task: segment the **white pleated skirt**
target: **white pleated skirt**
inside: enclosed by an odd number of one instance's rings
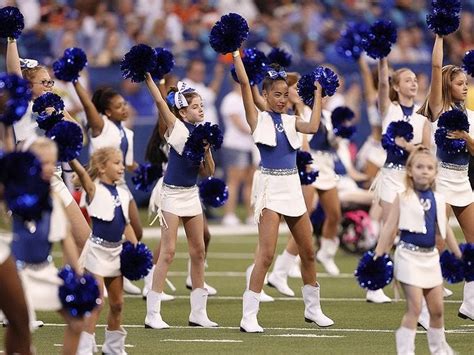
[[[414,251],[398,246],[396,249],[394,259],[394,277],[399,281],[406,284],[425,289],[435,288],[443,283],[442,275],[439,260],[439,254],[436,248],[430,252],[424,252]]]
[[[266,208],[285,216],[297,217],[302,215],[307,211],[302,192],[299,176],[296,170],[292,174],[286,175],[276,175],[268,173],[263,169],[258,174],[254,174],[253,189],[252,193],[254,209],[254,218],[256,223],[259,223],[262,212]]]
[[[4,239],[6,238],[0,237],[0,265],[1,265],[7,260],[10,255],[10,247],[8,241]]]
[[[338,177],[334,170],[334,157],[332,153],[321,151],[317,151],[311,150],[311,153],[314,163],[313,163],[318,171],[318,176],[315,181],[312,185],[317,189],[325,191],[332,189],[337,187]]]
[[[374,192],[374,198],[376,202],[381,200],[389,203],[393,203],[398,193],[402,192],[406,189],[405,184],[405,179],[406,169],[399,169],[389,168],[383,167],[379,172],[373,182],[370,190]]]
[[[473,202],[473,196],[468,174],[468,170],[458,170],[448,169],[440,165],[439,164],[438,174],[436,180],[436,190],[444,196],[448,204],[453,206],[462,207],[466,206]]]
[[[120,258],[120,254],[122,250],[122,245],[111,247],[107,247],[93,242],[89,239],[86,243],[83,249],[80,260],[83,267],[90,272],[101,277],[116,277],[121,275],[120,265],[121,267]]]

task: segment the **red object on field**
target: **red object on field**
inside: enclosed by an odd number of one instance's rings
[[[79,191],[74,191],[71,193],[74,199],[80,208],[82,213],[86,220],[89,225],[91,224],[91,220],[85,207],[81,207],[80,204],[82,193],[82,191],[78,190]]]

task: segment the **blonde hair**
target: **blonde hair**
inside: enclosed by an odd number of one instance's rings
[[[435,157],[432,153],[427,147],[420,145],[421,146],[416,146],[414,150],[410,154],[407,160],[406,165],[405,184],[406,190],[405,192],[406,194],[414,192],[414,185],[412,176],[408,174],[410,173],[415,159],[420,156],[426,156],[431,158],[435,163],[435,167],[437,172],[437,166]],[[429,187],[433,190],[435,190],[435,178]]]
[[[31,82],[32,82],[39,71],[43,70],[47,71],[47,68],[41,65],[38,65],[38,66],[31,68],[22,68],[22,74],[23,78]]]
[[[104,147],[97,150],[91,155],[87,171],[92,180],[97,179],[100,175],[100,169],[104,167],[112,155],[117,153],[122,154],[122,153],[119,149],[112,147]]]
[[[399,99],[399,94],[394,88],[395,85],[399,85],[401,75],[405,72],[412,72],[412,70],[408,68],[401,68],[393,72],[393,73],[390,79],[389,93],[389,97],[392,102],[397,101],[398,103]]]
[[[37,137],[30,146],[29,144],[28,150],[37,155],[38,153],[39,155],[41,151],[48,149],[52,149],[54,150],[56,155],[57,155],[58,150],[56,142],[46,137]]]
[[[442,108],[441,113],[451,109],[454,103],[455,103],[452,96],[451,91],[451,84],[457,74],[464,73],[462,68],[458,66],[452,65],[447,65],[442,68]],[[431,86],[430,90],[423,104],[417,112],[418,113],[426,117],[431,121],[433,121],[433,114],[429,108],[429,100],[431,92]]]

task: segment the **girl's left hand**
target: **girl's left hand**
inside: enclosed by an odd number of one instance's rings
[[[397,136],[394,140],[395,140],[395,144],[404,149],[407,147],[408,143],[405,138]]]
[[[468,137],[468,133],[466,131],[462,130],[455,130],[453,131],[448,131],[447,135],[445,136],[449,139],[461,139],[467,141]]]
[[[210,143],[205,140],[203,142],[205,152],[208,152],[210,148]]]

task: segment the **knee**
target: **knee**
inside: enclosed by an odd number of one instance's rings
[[[342,217],[341,210],[339,209],[334,209],[334,210],[327,214],[326,216],[326,220],[328,224],[334,225],[338,225],[340,222]]]
[[[408,308],[408,313],[412,316],[417,319],[420,317],[421,311],[421,304],[419,305],[410,305],[409,310]]]
[[[261,262],[263,266],[267,269],[270,268],[271,265],[273,261],[273,254],[267,253],[262,253],[261,256]]]
[[[116,315],[118,315],[122,313],[123,309],[123,301],[119,301],[115,302],[110,302],[109,305],[110,310],[111,314]]]
[[[211,235],[208,229],[206,227],[204,230],[204,241],[205,245],[208,245],[209,241],[210,243]]]
[[[84,318],[80,319],[73,319],[68,322],[68,327],[71,332],[75,334],[79,334],[84,330],[85,324]]]
[[[303,250],[305,251],[301,253],[301,252],[299,253],[302,263],[314,263],[315,261],[315,254],[312,248],[309,250]]]
[[[175,249],[167,249],[165,250],[161,250],[160,255],[160,260],[161,258],[163,262],[167,264],[171,264],[174,259],[175,253]]]
[[[193,250],[190,250],[189,255],[190,253],[190,257],[193,262],[203,262],[204,264],[205,256],[205,250],[203,247],[199,247],[197,248],[193,248]]]
[[[441,319],[443,316],[443,312],[442,307],[435,307],[434,309],[430,309],[429,312],[431,321],[432,320],[436,320],[434,321]]]

